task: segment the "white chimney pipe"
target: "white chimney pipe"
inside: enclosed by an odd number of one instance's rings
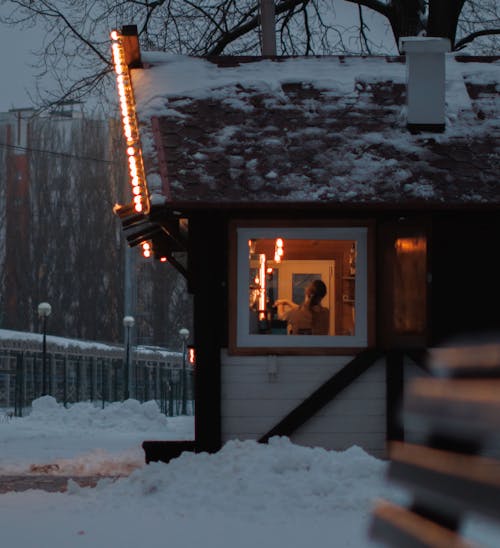
[[[275,22],[275,5],[274,0],[260,0],[260,9],[262,33],[262,56],[276,56],[276,45]]]
[[[407,125],[410,130],[440,132],[445,130],[445,52],[450,51],[450,39],[434,37],[401,37],[400,42],[400,51],[406,55],[407,75]]]

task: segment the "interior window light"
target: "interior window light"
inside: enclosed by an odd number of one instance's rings
[[[278,346],[283,347],[350,346],[367,346],[367,227],[297,228],[237,227],[236,325],[236,347]]]

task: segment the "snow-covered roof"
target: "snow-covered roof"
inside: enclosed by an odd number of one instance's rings
[[[404,57],[320,57],[267,59],[230,57],[205,59],[151,52],[142,55],[144,68],[131,71],[148,182],[153,204],[288,204],[292,202],[331,204],[421,203],[450,204],[500,203],[498,176],[500,165],[500,58],[475,58],[446,54],[446,128],[444,133],[410,133],[406,126],[406,70]]]

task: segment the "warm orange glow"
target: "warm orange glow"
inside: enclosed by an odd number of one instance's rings
[[[395,248],[398,253],[408,253],[426,250],[426,238],[398,238],[395,243]]]
[[[191,347],[188,350],[188,360],[190,364],[195,365],[196,361],[196,356],[195,349]]]
[[[145,258],[150,258],[152,255],[152,246],[150,242],[146,241],[144,242],[142,242],[142,253]]]
[[[134,196],[134,207],[137,212],[149,212],[149,195],[143,162],[141,148],[135,104],[129,70],[125,58],[125,51],[122,42],[122,37],[119,31],[113,30],[110,34],[112,42],[111,46],[113,57],[113,62],[116,75],[116,81],[123,127],[123,132],[126,139],[127,153],[129,160],[129,172],[132,189]]]
[[[259,292],[259,310],[261,315],[266,308],[266,254],[259,254],[259,279],[260,283]]]
[[[274,259],[275,262],[280,263],[282,258],[284,254],[284,250],[283,248],[284,244],[282,238],[277,238],[275,242],[275,246]]]
[[[167,257],[161,257],[160,260],[160,262],[167,262]]]

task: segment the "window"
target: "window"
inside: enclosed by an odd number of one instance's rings
[[[426,274],[427,270],[426,257],[427,251],[426,238],[421,236],[414,237],[401,237],[397,238],[394,245],[395,249],[393,293],[394,308],[393,313],[393,327],[396,333],[405,334],[416,334],[424,332],[426,323]]]
[[[232,297],[231,341],[232,350],[279,348],[285,349],[344,348],[365,347],[368,343],[368,286],[367,265],[368,226],[333,227],[245,226],[241,223],[234,226],[235,262]],[[307,292],[317,298],[312,308],[303,303]],[[321,286],[327,291],[324,296],[317,294]]]

